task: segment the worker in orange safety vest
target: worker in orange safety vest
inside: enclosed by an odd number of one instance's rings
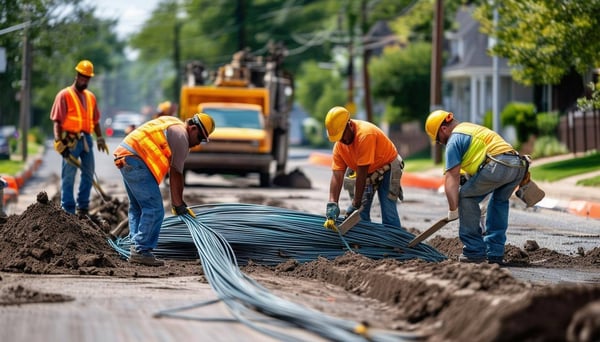
[[[90,195],[94,177],[95,167],[93,149],[92,132],[96,135],[97,149],[108,154],[108,147],[102,134],[101,126],[99,122],[101,115],[98,109],[95,95],[87,89],[89,81],[94,75],[94,65],[88,60],[82,60],[75,67],[77,73],[73,84],[61,90],[56,96],[49,117],[53,121],[54,145],[55,150],[63,156],[61,176],[61,207],[67,212],[74,214],[87,215],[89,209]],[[71,158],[80,159],[81,179],[76,201],[73,193],[76,173],[78,168]]]
[[[183,200],[183,190],[184,186],[183,167],[191,147],[209,141],[209,136],[215,129],[214,121],[208,114],[198,113],[184,123],[174,116],[162,116],[145,123],[126,136],[113,153],[116,167],[120,170],[129,199],[129,236],[131,241],[129,262],[151,266],[164,266],[164,261],[156,258],[152,252],[156,247],[164,216],[163,202],[159,186],[168,172],[172,209],[172,213],[176,215],[190,215],[195,217],[194,213]]]

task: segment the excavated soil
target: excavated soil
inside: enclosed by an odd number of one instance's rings
[[[268,267],[251,263],[242,270],[282,296],[289,296],[326,312],[353,319],[360,317],[371,327],[417,332],[425,341],[600,341],[600,285],[541,285],[524,282],[514,278],[508,269],[489,264],[462,264],[454,261],[461,251],[462,246],[459,240],[436,236],[427,242],[450,259],[436,264],[414,259],[403,263],[393,259],[372,260],[357,254],[348,253],[333,260],[321,259],[302,264],[292,260],[274,267]],[[97,207],[103,208],[83,218],[65,213],[43,192],[39,192],[36,203],[31,204],[21,215],[12,215],[0,228],[0,271],[36,274],[96,275],[122,277],[164,277],[202,275],[201,265],[197,262],[167,260],[165,266],[156,268],[130,264],[121,258],[108,243],[109,233],[123,217],[124,204],[114,200]],[[600,270],[600,247],[570,257],[539,247],[535,241],[528,241],[523,248],[508,245],[505,257],[509,266],[530,267],[574,268]],[[67,301],[73,299],[62,295],[29,290],[26,285],[4,286],[0,277],[0,305]],[[333,285],[338,289],[331,296],[331,303],[322,303],[322,293],[315,301],[314,286],[326,288]],[[357,298],[356,303],[335,304],[350,296]],[[262,199],[246,198],[248,202],[258,203]]]

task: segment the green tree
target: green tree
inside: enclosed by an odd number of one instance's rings
[[[374,98],[381,99],[387,104],[385,120],[390,123],[395,124],[407,121],[417,120],[424,121],[429,109],[429,96],[431,47],[429,43],[414,43],[404,49],[396,48],[386,49],[381,57],[374,58],[369,66],[372,82],[372,91]]]
[[[344,81],[335,70],[323,70],[315,61],[311,61],[303,63],[296,82],[296,99],[311,117],[315,118],[318,122],[323,123],[328,110],[334,106],[339,105],[345,105],[347,98]]]
[[[96,75],[101,75],[111,69],[115,63],[115,59],[122,55],[123,43],[119,41],[113,31],[116,21],[96,18],[94,14],[96,8],[78,0],[26,0],[20,1],[0,0],[0,26],[8,27],[29,21],[31,25],[25,30],[16,31],[0,36],[0,46],[6,47],[7,57],[7,72],[0,74],[0,124],[18,125],[20,104],[18,95],[21,89],[21,75],[23,64],[23,53],[22,42],[25,31],[32,46],[31,99],[32,110],[31,121],[32,126],[46,127],[46,133],[51,124],[48,115],[57,90],[74,82],[74,67],[80,59],[89,59],[94,62]],[[92,88],[102,86],[92,81]]]
[[[480,23],[483,32],[497,39],[497,43],[492,50],[493,54],[508,59],[514,79],[526,85],[541,84],[556,84],[574,68],[579,73],[583,75],[592,67],[598,66],[600,61],[600,29],[600,15],[600,0],[573,1],[567,0],[497,0],[492,3],[486,1],[475,11],[474,16]],[[492,13],[494,7],[498,9],[499,19],[495,28]]]

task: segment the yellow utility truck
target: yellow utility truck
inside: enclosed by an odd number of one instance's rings
[[[190,171],[207,174],[225,174],[243,176],[254,173],[258,174],[261,188],[270,186],[272,178],[276,173],[284,173],[288,157],[289,139],[289,112],[292,104],[293,84],[291,77],[281,69],[282,55],[286,52],[280,47],[271,50],[271,54],[264,63],[262,57],[254,57],[246,50],[236,53],[231,63],[220,67],[213,85],[201,85],[189,84],[182,87],[180,103],[180,118],[185,121],[199,111],[211,115],[215,122],[215,131],[211,134],[209,143],[200,145],[192,149],[185,163],[184,172]]]

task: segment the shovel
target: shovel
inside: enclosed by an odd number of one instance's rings
[[[344,235],[360,221],[360,214],[363,210],[363,206],[362,206],[356,210],[346,217],[342,223],[337,227],[340,234]]]
[[[429,228],[417,236],[412,240],[409,242],[407,246],[411,248],[415,246],[436,232],[443,227],[448,223],[447,217],[444,217],[435,223]]]
[[[106,194],[100,186],[97,180],[96,181],[97,177],[95,173],[94,173],[92,181],[93,187],[97,190],[101,197],[103,201],[110,201],[111,197]],[[68,158],[66,158],[66,161],[81,170],[81,165],[78,159],[77,159],[72,155],[69,154]]]

